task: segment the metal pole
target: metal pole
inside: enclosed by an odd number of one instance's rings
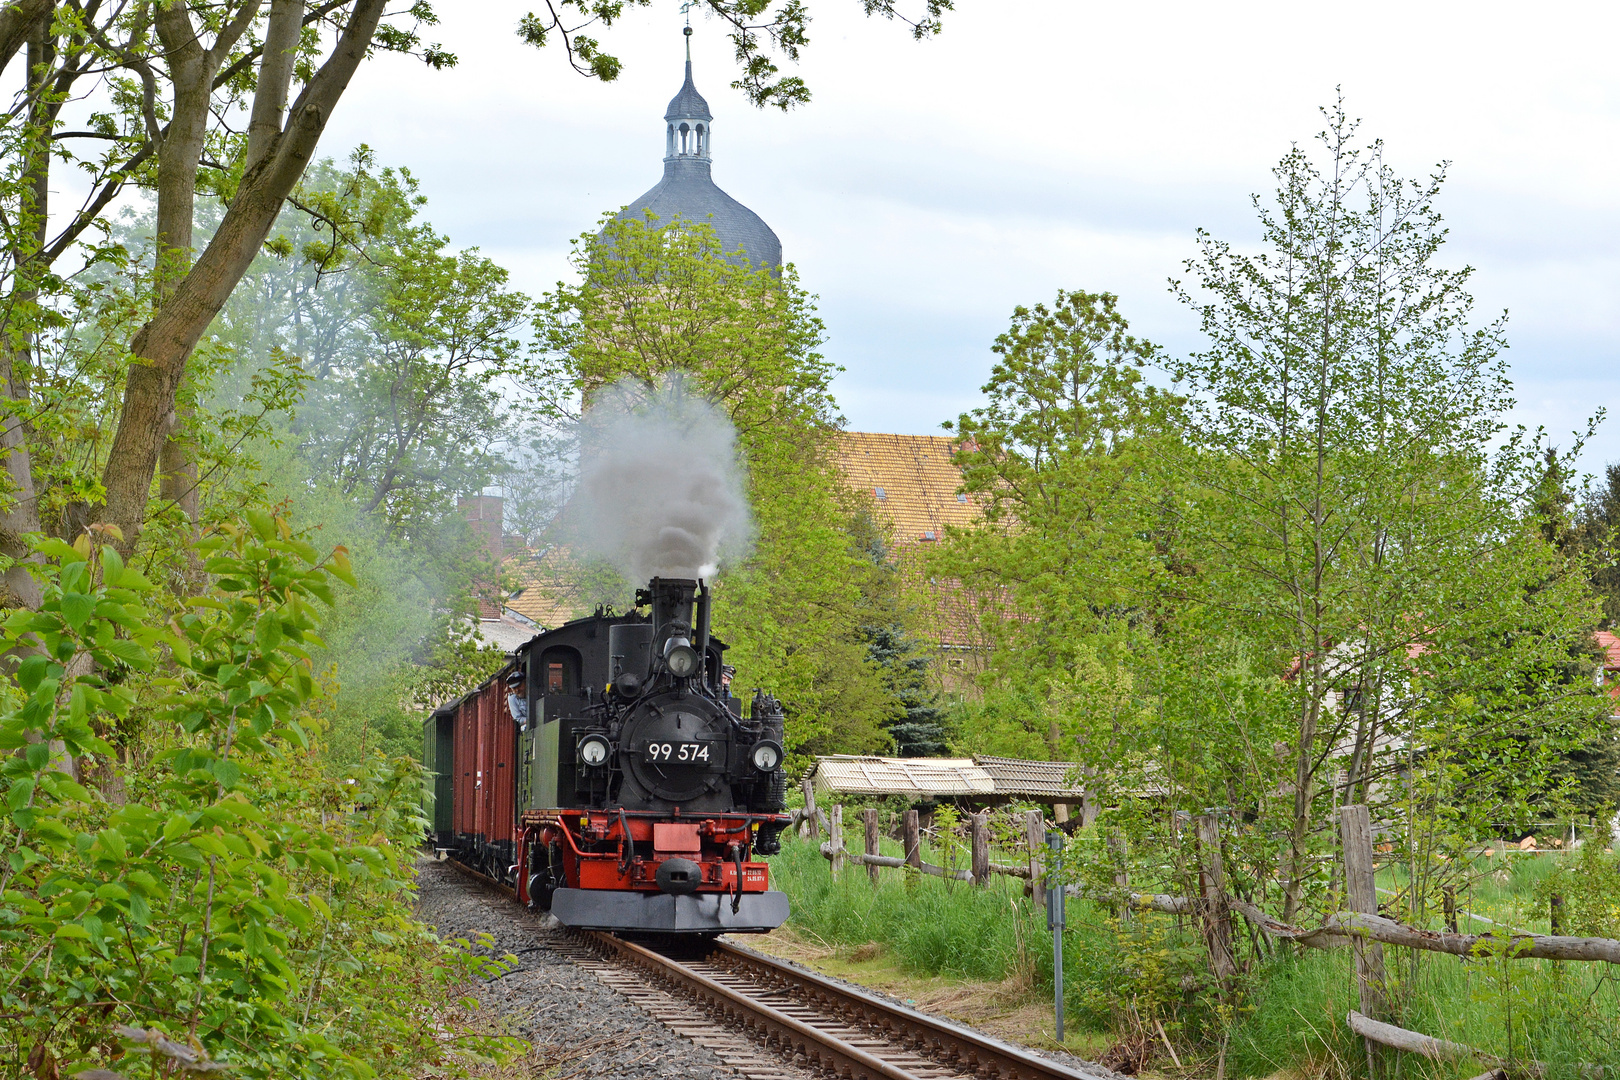
[[[1047,831],[1046,836],[1047,844],[1054,857],[1047,876],[1046,889],[1048,925],[1053,934],[1054,986],[1054,1003],[1056,1038],[1061,1044],[1063,1038],[1064,1009],[1062,932],[1065,920],[1063,881],[1052,872],[1056,867],[1063,845],[1063,834],[1058,831]]]

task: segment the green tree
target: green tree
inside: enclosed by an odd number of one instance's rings
[[[1543,538],[1531,507],[1541,476],[1539,449],[1519,434],[1492,456],[1510,402],[1500,320],[1474,328],[1467,270],[1447,270],[1437,262],[1445,233],[1434,205],[1444,172],[1422,182],[1401,179],[1383,162],[1381,144],[1356,145],[1354,122],[1330,109],[1319,162],[1297,147],[1278,164],[1276,205],[1257,205],[1264,249],[1252,255],[1200,233],[1200,256],[1187,263],[1194,284],[1176,291],[1201,316],[1207,347],[1169,366],[1191,393],[1183,487],[1199,496],[1178,508],[1177,522],[1199,552],[1191,592],[1242,630],[1256,659],[1283,673],[1294,719],[1285,748],[1291,764],[1283,918],[1294,920],[1316,875],[1329,804],[1380,796],[1417,800],[1420,784],[1395,782],[1420,760],[1445,761],[1463,755],[1533,787],[1551,744],[1517,757],[1505,736],[1527,728],[1566,733],[1573,718],[1593,715],[1591,684],[1549,686],[1541,674],[1566,664],[1595,618],[1582,575]],[[1444,789],[1444,769],[1432,774],[1431,806],[1454,807],[1467,801]]]
[[[1576,541],[1581,549],[1592,561],[1592,586],[1603,601],[1604,626],[1610,630],[1620,627],[1620,557],[1616,554],[1620,546],[1620,464],[1611,463],[1606,466],[1601,484],[1590,492],[1576,514]]]
[[[237,354],[241,373],[263,370],[285,355],[297,359],[307,379],[305,393],[284,429],[314,477],[399,529],[409,524],[422,528],[454,511],[455,496],[480,491],[503,471],[505,449],[520,439],[523,403],[506,381],[517,371],[523,348],[517,333],[528,318],[529,298],[508,288],[508,272],[475,250],[449,251],[450,240],[418,217],[426,202],[409,170],[377,169],[363,148],[342,171],[325,162],[298,196],[324,222],[318,230],[301,214],[279,228],[210,332],[210,343]]]
[[[479,967],[447,950],[410,918],[411,859],[421,831],[418,766],[370,759],[346,779],[328,776],[312,746],[320,728],[308,707],[323,691],[309,655],[321,609],[332,602],[334,584],[354,582],[342,547],[323,555],[281,520],[256,510],[243,524],[226,524],[200,543],[218,585],[166,624],[147,604],[162,592],[121,560],[105,526],[71,546],[51,538],[42,544],[40,610],[14,612],[0,628],[0,645],[33,650],[6,685],[0,712],[0,791],[7,813],[0,820],[0,999],[8,1020],[0,1030],[0,1068],[9,1076],[67,1075],[112,1065],[130,1074],[172,1071],[155,1034],[251,1077],[414,1076],[430,1062],[460,1072],[431,1034],[461,983]],[[53,742],[77,759],[99,758],[129,778],[127,799],[99,799],[51,762]],[[117,760],[104,736],[112,726],[133,721],[151,727],[151,738]]]
[[[1175,400],[1145,382],[1141,371],[1156,355],[1155,347],[1131,336],[1113,295],[1061,291],[1054,304],[1015,309],[1011,326],[991,347],[998,358],[982,391],[987,402],[945,426],[961,438],[956,459],[964,475],[963,489],[983,505],[984,527],[952,531],[932,571],[958,579],[968,589],[1004,598],[988,629],[995,648],[986,683],[1002,700],[982,716],[1000,722],[1018,714],[1052,760],[1069,759],[1084,741],[1101,753],[1113,740],[1091,730],[1094,721],[1112,727],[1126,654],[1151,604],[1159,558],[1148,531],[1157,493],[1155,447],[1166,437]],[[1114,689],[1094,701],[1085,687]]]
[[[870,562],[875,571],[866,575],[861,606],[865,613],[861,630],[870,660],[876,665],[901,710],[888,723],[888,734],[894,744],[894,752],[903,757],[938,756],[946,752],[949,735],[947,716],[940,700],[940,689],[928,648],[919,631],[920,618],[926,598],[916,595],[914,567],[904,566],[896,559],[891,534],[870,512],[859,511],[850,520],[850,539],[858,551]]]
[[[295,197],[310,213],[288,214],[212,328],[206,345],[231,363],[197,411],[214,417],[251,379],[287,366],[297,369],[307,390],[299,403],[268,415],[264,430],[248,443],[258,498],[288,504],[349,548],[361,585],[339,595],[322,625],[323,644],[315,653],[335,687],[319,708],[330,727],[328,752],[337,766],[362,761],[368,750],[413,754],[424,709],[472,685],[498,665],[502,651],[475,638],[474,588],[500,576],[457,508],[457,496],[479,491],[506,471],[504,455],[522,436],[523,401],[508,383],[521,349],[513,330],[527,314],[529,299],[506,288],[506,272],[474,250],[450,253],[447,239],[421,218],[426,202],[408,171],[376,167],[364,148],[343,169],[322,162]],[[210,511],[216,490],[208,487],[204,513],[231,513],[231,503]]]
[[[588,234],[575,244],[576,284],[561,284],[537,305],[537,353],[530,384],[561,422],[576,421],[593,391],[628,378],[652,389],[667,372],[686,372],[686,392],[701,393],[734,423],[746,470],[758,541],[744,565],[727,568],[717,581],[716,627],[746,683],[764,687],[789,705],[789,740],[795,753],[872,750],[885,744],[884,725],[899,708],[862,639],[862,582],[876,569],[848,540],[853,503],[840,484],[830,461],[831,437],[839,420],[828,385],[835,370],[819,352],[823,327],[791,264],[780,272],[726,259],[712,227],[702,222],[607,219],[600,234]]]

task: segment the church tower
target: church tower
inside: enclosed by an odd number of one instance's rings
[[[694,83],[689,39],[693,29],[685,27],[688,38],[684,82],[665,112],[665,151],[662,180],[619,213],[618,217],[644,220],[649,209],[662,226],[676,216],[692,222],[705,222],[713,226],[728,260],[739,263],[745,262],[775,270],[781,265],[781,241],[759,216],[721,190],[712,180],[712,113]]]

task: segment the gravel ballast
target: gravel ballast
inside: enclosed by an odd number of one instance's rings
[[[433,926],[442,938],[475,940],[481,932],[494,937],[493,955],[515,954],[520,966],[474,991],[482,1006],[500,1015],[508,1029],[538,1046],[561,1048],[569,1056],[560,1073],[606,1080],[643,1080],[654,1077],[681,1080],[735,1079],[741,1076],[710,1051],[673,1032],[589,972],[575,966],[559,948],[560,938],[539,917],[442,862],[424,858],[418,861],[419,918]],[[592,1053],[574,1056],[587,1045],[597,1048]]]
[[[578,951],[548,917],[532,913],[490,887],[435,859],[418,859],[418,916],[447,940],[463,938],[476,944],[479,933],[493,937],[492,956],[516,955],[518,967],[474,989],[481,1006],[497,1015],[506,1031],[522,1036],[538,1049],[540,1061],[556,1061],[558,1077],[627,1080],[656,1077],[677,1080],[745,1080],[746,1074],[671,1028],[570,958]],[[1102,1080],[1126,1080],[1096,1064],[1059,1052],[1035,1050],[1036,1054]],[[809,1071],[782,1061],[765,1072],[778,1077],[809,1078]],[[847,984],[870,995],[905,1004],[873,988]],[[665,1009],[672,1022],[684,1027],[680,1018]]]

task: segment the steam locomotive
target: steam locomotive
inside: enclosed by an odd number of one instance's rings
[[[730,690],[724,645],[710,633],[710,590],[699,580],[653,578],[628,615],[595,614],[538,635],[517,650],[504,668],[470,693],[435,710],[424,724],[424,757],[430,790],[424,792],[432,843],[447,856],[513,890],[520,900],[572,927],[647,934],[705,934],[770,931],[789,914],[785,895],[769,888],[768,864],[752,856],[775,854],[786,823],[782,706],[757,690],[745,712]]]

